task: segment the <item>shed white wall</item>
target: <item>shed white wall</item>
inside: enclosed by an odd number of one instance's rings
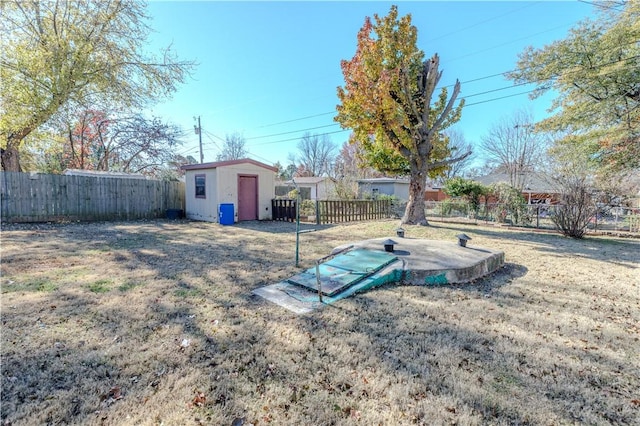
[[[187,170],[185,174],[186,206],[185,216],[189,219],[212,222],[219,222],[219,204],[233,203],[234,209],[234,222],[237,222],[238,212],[238,175],[256,175],[258,179],[258,220],[268,220],[272,219],[271,206],[271,201],[275,196],[275,173],[271,170],[247,163],[207,169]],[[195,198],[195,175],[205,175],[206,183],[206,198]]]
[[[275,196],[275,173],[271,170],[267,169],[251,164],[237,164],[218,168],[218,179],[217,184],[218,204],[225,203],[234,203],[234,222],[237,222],[238,204],[238,175],[258,175],[258,220],[269,220],[272,218],[271,207],[271,201]]]
[[[185,215],[188,219],[212,222],[218,222],[218,206],[216,190],[217,186],[217,169],[205,169],[201,170],[185,171],[185,194],[186,208]],[[195,198],[195,175],[205,175],[205,198]]]

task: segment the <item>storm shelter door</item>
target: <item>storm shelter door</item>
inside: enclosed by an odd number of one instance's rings
[[[238,175],[238,221],[257,220],[258,218],[258,175]]]

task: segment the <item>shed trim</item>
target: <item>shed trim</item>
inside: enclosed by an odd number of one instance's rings
[[[253,165],[277,172],[278,169],[275,167],[248,158],[246,159],[230,160],[214,162],[195,164],[184,165],[180,168],[185,171],[190,170],[196,170],[217,168],[222,167],[243,164],[253,164]]]

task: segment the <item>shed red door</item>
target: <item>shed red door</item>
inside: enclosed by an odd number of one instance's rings
[[[238,221],[257,220],[258,218],[258,177],[255,175],[238,175]]]

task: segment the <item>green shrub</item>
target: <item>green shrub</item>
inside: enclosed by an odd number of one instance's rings
[[[462,197],[467,200],[471,208],[476,215],[480,207],[480,200],[482,196],[486,196],[489,191],[489,188],[477,182],[459,177],[455,177],[446,181],[442,191],[453,197]]]
[[[302,200],[300,204],[300,214],[306,216],[311,216],[316,214],[316,205],[315,201],[311,200]]]
[[[441,213],[444,216],[451,216],[455,212],[460,215],[467,215],[469,210],[469,203],[463,200],[454,198],[449,198],[444,200],[440,203]]]
[[[507,214],[511,214],[514,224],[521,224],[530,222],[531,218],[526,213],[526,202],[520,191],[506,183],[492,184],[488,192],[497,199],[497,203],[503,207],[498,214],[498,220],[501,222],[505,222]]]

